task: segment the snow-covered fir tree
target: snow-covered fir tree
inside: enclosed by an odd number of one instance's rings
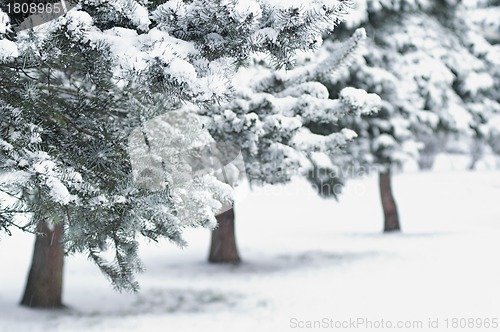
[[[142,269],[137,254],[137,240],[141,236],[154,240],[165,238],[183,246],[182,230],[188,227],[215,227],[215,216],[224,203],[230,202],[231,188],[211,174],[204,174],[191,181],[175,185],[177,162],[156,153],[151,164],[159,164],[165,172],[152,186],[148,172],[136,173],[130,155],[146,146],[149,152],[158,143],[147,129],[148,123],[168,112],[178,111],[179,121],[191,120],[191,130],[182,131],[172,123],[161,124],[174,135],[169,140],[181,151],[199,147],[208,132],[186,109],[193,105],[201,109],[230,100],[234,93],[231,76],[255,52],[267,54],[277,68],[291,68],[296,52],[314,50],[321,45],[323,33],[333,29],[341,20],[352,3],[344,0],[289,3],[277,0],[239,1],[149,1],[82,0],[68,13],[31,29],[15,29],[20,19],[0,10],[0,162],[1,182],[0,228],[8,233],[14,227],[27,231],[58,234],[63,239],[66,252],[86,252],[119,289],[137,289],[134,272]],[[32,265],[23,304],[34,306],[59,306],[61,301],[60,277],[55,278],[50,301],[40,287],[30,287],[42,267]],[[285,129],[302,132],[291,115],[282,134],[278,116],[273,134],[286,140],[289,133]],[[102,253],[111,254],[111,259],[105,260]],[[61,274],[62,263],[58,263],[57,273]],[[337,144],[340,137],[329,138]],[[138,140],[145,143],[134,146]]]
[[[354,118],[377,109],[380,99],[375,95],[351,88],[342,89],[336,99],[329,99],[327,88],[318,81],[335,74],[341,68],[347,66],[365,40],[365,31],[359,28],[350,39],[337,46],[334,53],[319,63],[297,65],[293,70],[276,72],[264,56],[254,56],[252,65],[241,69],[235,78],[236,86],[235,97],[231,102],[203,109],[202,115],[208,119],[208,127],[212,136],[217,140],[233,142],[240,147],[245,166],[244,171],[247,179],[251,185],[285,183],[295,176],[302,176],[308,173],[312,165],[310,161],[312,155],[318,152],[333,153],[357,135],[351,130],[340,127],[325,133],[315,133],[307,128],[315,124],[338,123],[340,119],[346,116]],[[209,258],[210,262],[236,262],[240,260],[234,237],[234,210],[232,209],[219,216],[219,228],[212,233],[212,242]],[[298,61],[309,53],[304,53],[297,57]]]
[[[489,43],[477,28],[478,24],[469,19],[468,14],[474,4],[465,4],[460,1],[420,1],[400,0],[396,1],[366,0],[357,2],[357,8],[337,32],[347,34],[360,25],[366,27],[368,38],[366,50],[363,56],[337,79],[324,82],[333,97],[343,86],[354,86],[379,95],[382,100],[381,111],[359,118],[342,117],[339,125],[357,131],[358,138],[346,148],[343,158],[333,155],[331,165],[321,165],[331,170],[324,179],[312,178],[316,185],[330,181],[343,182],[347,177],[361,173],[372,167],[380,171],[380,186],[384,208],[385,231],[396,230],[400,228],[395,200],[389,191],[391,171],[407,158],[418,158],[418,151],[427,140],[428,136],[438,133],[461,133],[477,139],[488,136],[487,131],[489,119],[498,111],[499,79],[493,72],[498,66],[498,50]]]

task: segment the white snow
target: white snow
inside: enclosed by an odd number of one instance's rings
[[[473,123],[471,114],[463,107],[459,104],[458,105],[458,100],[456,104],[451,106],[449,110],[449,112],[453,118],[455,122],[456,127],[464,132],[468,132],[470,129],[470,124]]]
[[[148,11],[146,7],[140,4],[146,3],[142,1],[128,0],[88,0],[86,4],[95,5],[102,5],[107,3],[112,10],[123,15],[129,19],[138,29],[143,31],[147,31],[151,22],[149,18]]]
[[[46,181],[46,183],[50,190],[50,195],[53,197],[54,201],[58,202],[62,204],[68,204],[72,201],[76,200],[77,196],[71,195],[66,187],[59,179],[55,177],[49,176]]]
[[[351,140],[357,137],[358,137],[357,133],[351,129],[343,128],[341,131],[341,133],[345,136],[346,140]]]
[[[334,1],[330,0],[296,0],[292,1],[282,0],[266,0],[269,4],[278,9],[299,8],[304,11],[312,10],[326,6],[330,7],[339,3],[339,1],[335,0]]]
[[[151,22],[149,18],[149,13],[147,8],[141,5],[140,5],[136,2],[134,2],[133,10],[128,13],[127,13],[132,22],[133,23],[141,30],[145,31],[149,29],[149,24],[150,26]]]
[[[68,28],[70,31],[83,29],[84,30],[88,30],[92,24],[93,20],[91,16],[86,12],[82,11],[69,11],[66,15],[65,17],[68,21]]]
[[[334,167],[334,166],[329,155],[328,154],[321,152],[313,152],[310,157],[311,159],[317,167],[322,168],[326,168],[326,169]]]
[[[464,88],[468,91],[474,96],[481,90],[485,90],[493,87],[495,83],[493,78],[487,73],[479,73],[471,72],[466,79],[464,83]]]
[[[276,42],[279,32],[272,28],[265,28],[258,30],[254,33],[253,37],[258,40],[260,38],[266,38],[271,41],[274,42]]]
[[[142,251],[146,272],[138,277],[143,290],[137,295],[116,293],[94,265],[81,256],[67,258],[65,270],[64,301],[70,308],[62,312],[29,310],[18,306],[32,253],[32,236],[15,232],[13,237],[2,236],[0,243],[0,264],[2,268],[0,288],[0,331],[193,331],[294,331],[293,322],[331,319],[338,321],[361,318],[373,320],[423,322],[424,329],[375,329],[381,331],[452,331],[444,327],[446,318],[498,318],[500,305],[500,270],[497,263],[500,246],[500,171],[491,169],[478,172],[463,171],[467,163],[453,163],[454,158],[442,156],[435,172],[410,172],[393,176],[393,184],[402,220],[403,234],[381,235],[382,217],[375,175],[348,183],[340,202],[318,198],[305,181],[297,180],[286,186],[255,188],[247,197],[236,205],[238,247],[245,262],[239,266],[216,266],[205,263],[209,244],[209,233],[205,230],[190,230],[185,234],[190,246],[183,251],[167,243],[142,245]],[[429,319],[439,319],[440,329],[426,328]],[[341,331],[375,331],[360,328]],[[484,331],[478,328],[453,331]]]
[[[195,68],[188,61],[181,59],[176,58],[172,60],[169,66],[165,71],[165,73],[170,75],[176,78],[180,81],[192,81],[197,79],[197,74]]]
[[[13,58],[19,56],[19,52],[16,44],[13,42],[9,40],[5,39],[0,39],[0,61],[3,61],[9,58]]]
[[[252,17],[256,18],[260,18],[262,15],[262,10],[258,2],[251,0],[240,0],[236,1],[234,9],[235,10],[233,18],[240,22],[244,22],[248,16],[252,15]]]
[[[377,95],[372,93],[368,93],[362,89],[357,89],[352,87],[348,87],[341,90],[339,94],[339,97],[343,102],[352,107],[362,110],[363,113],[370,113],[379,108],[381,103],[381,98]]]
[[[396,145],[397,145],[397,143],[393,137],[393,136],[386,134],[381,134],[381,135],[377,137],[374,139],[372,144],[373,144],[375,150],[379,149],[381,147],[392,147]]]

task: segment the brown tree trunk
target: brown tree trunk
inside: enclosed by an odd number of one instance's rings
[[[381,199],[384,215],[384,232],[399,231],[400,227],[399,217],[396,203],[393,196],[391,184],[391,174],[390,170],[388,171],[379,173],[379,184]]]
[[[241,261],[238,252],[235,235],[235,220],[234,207],[217,216],[218,227],[212,231],[211,244],[209,258],[209,262],[214,263],[238,263]]]
[[[62,299],[63,266],[64,262],[64,250],[61,242],[63,233],[63,225],[59,223],[51,228],[46,222],[39,222],[38,227],[38,232],[44,234],[36,236],[32,262],[27,281],[24,294],[20,305],[36,308],[63,308]]]

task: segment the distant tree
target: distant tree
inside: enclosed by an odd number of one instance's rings
[[[353,29],[361,25],[365,27],[369,36],[365,53],[358,61],[335,80],[324,82],[333,98],[343,86],[353,86],[379,95],[382,99],[382,108],[378,113],[367,115],[360,119],[343,117],[338,125],[353,129],[359,137],[345,149],[344,159],[332,154],[334,169],[343,168],[335,160],[364,167],[378,168],[380,175],[380,188],[385,220],[384,231],[400,230],[400,224],[395,201],[390,186],[392,172],[408,157],[417,158],[419,148],[423,147],[423,139],[438,132],[446,134],[461,133],[476,138],[482,137],[490,114],[498,105],[498,81],[492,74],[494,50],[481,34],[476,25],[468,18],[469,8],[456,1],[419,1],[401,0],[395,1],[366,0],[357,2],[357,9],[336,32],[349,36]],[[340,182],[345,181],[351,174],[336,174]]]
[[[419,133],[416,134],[416,140],[422,144],[419,150],[417,161],[418,166],[420,170],[430,170],[433,168],[437,155],[446,151],[446,145],[449,139],[450,134],[444,131],[441,131],[438,129],[431,134]]]

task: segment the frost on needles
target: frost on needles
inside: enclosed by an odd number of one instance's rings
[[[304,175],[312,165],[310,161],[311,155],[318,151],[332,153],[342,147],[357,135],[346,127],[338,127],[330,131],[319,134],[309,130],[309,126],[322,123],[337,124],[341,118],[348,116],[355,117],[376,111],[380,103],[380,97],[355,88],[346,88],[341,91],[337,99],[330,99],[327,89],[319,80],[324,77],[335,77],[338,69],[348,65],[364,43],[366,36],[363,29],[356,30],[352,37],[337,47],[337,52],[320,61],[311,63],[301,63],[291,70],[275,71],[264,55],[255,55],[251,66],[240,69],[235,78],[237,88],[233,101],[201,110],[202,114],[209,119],[210,134],[218,140],[236,142],[241,147],[246,169],[247,178],[254,183],[281,183],[289,181],[293,176]],[[249,82],[248,77],[254,78]]]

